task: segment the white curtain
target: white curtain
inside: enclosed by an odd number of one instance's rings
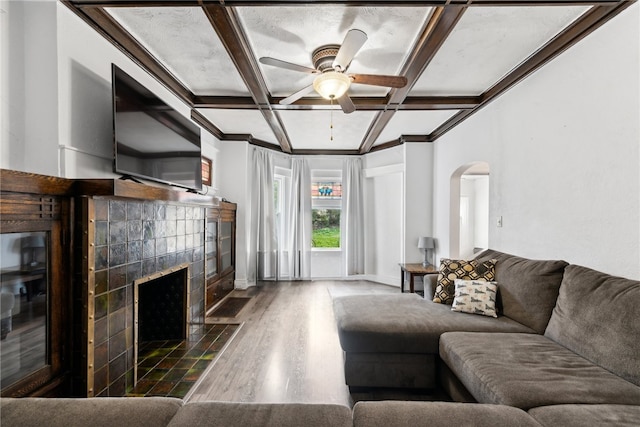
[[[266,150],[254,148],[252,159],[251,193],[251,231],[249,237],[249,265],[255,269],[255,280],[276,279],[277,257],[277,248],[276,229],[274,209],[274,197],[273,178],[274,172],[272,154]]]
[[[364,208],[362,160],[359,158],[348,158],[344,160],[343,169],[343,190],[341,223],[342,221],[343,259],[343,264],[346,275],[364,274]]]
[[[289,266],[291,274],[291,279],[308,279],[310,275],[311,249],[311,184],[310,171],[307,160],[300,158],[293,158],[292,160],[289,213],[288,232]]]

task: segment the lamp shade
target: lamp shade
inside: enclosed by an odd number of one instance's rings
[[[421,249],[431,249],[435,248],[435,239],[431,237],[420,237],[418,243],[418,248]]]
[[[43,236],[37,235],[30,235],[32,236],[28,236],[23,240],[22,245],[23,248],[40,248],[45,247],[45,241]]]
[[[351,80],[347,75],[333,71],[326,72],[316,77],[313,83],[313,87],[324,99],[336,99],[344,95],[350,86]]]

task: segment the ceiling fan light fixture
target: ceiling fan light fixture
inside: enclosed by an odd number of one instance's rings
[[[329,71],[318,76],[314,79],[313,86],[317,93],[326,99],[337,99],[344,95],[350,87],[351,79],[345,74],[333,71]]]

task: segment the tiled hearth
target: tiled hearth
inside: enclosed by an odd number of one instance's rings
[[[128,392],[128,396],[167,396],[185,399],[196,383],[206,371],[211,363],[223,350],[240,328],[241,324],[207,324],[199,327],[187,340],[161,341],[154,341],[141,344],[139,349],[136,386]]]
[[[90,200],[88,210],[89,224],[94,224],[95,245],[93,266],[89,265],[89,270],[94,271],[94,305],[93,324],[89,313],[87,395],[92,396],[124,396],[134,388],[134,281],[175,267],[185,263],[189,266],[190,297],[189,316],[192,331],[204,325],[204,207],[160,201],[142,201],[105,197],[96,197]]]

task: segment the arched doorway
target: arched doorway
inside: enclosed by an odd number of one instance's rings
[[[470,258],[479,251],[488,247],[489,211],[489,164],[485,162],[473,162],[461,166],[451,175],[450,190],[450,256],[454,258]]]

